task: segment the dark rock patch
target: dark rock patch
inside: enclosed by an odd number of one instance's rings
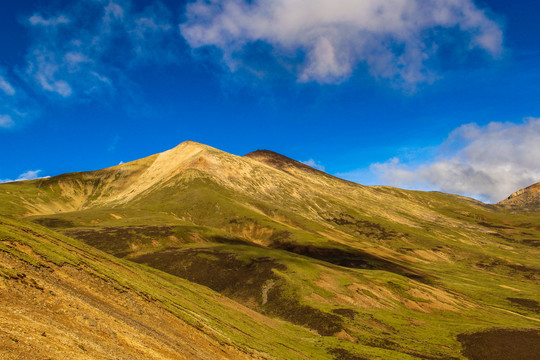
[[[492,270],[497,269],[509,275],[522,277],[522,278],[530,280],[535,280],[540,278],[540,268],[525,266],[525,265],[510,263],[502,259],[494,258],[485,258],[487,259],[476,263],[476,266],[482,269],[487,269]]]
[[[68,220],[57,218],[37,218],[32,220],[32,222],[36,223],[43,226],[51,228],[71,228],[75,226],[73,222]]]
[[[522,242],[523,244],[528,245],[534,247],[540,247],[540,239],[523,239]]]
[[[526,309],[535,313],[540,314],[540,303],[536,301],[531,299],[519,298],[512,298],[510,297],[506,299]]]
[[[540,360],[540,330],[530,329],[491,329],[486,331],[473,333],[460,334],[457,338],[463,347],[462,354],[470,360]]]
[[[367,360],[367,358],[354,354],[345,349],[339,348],[332,348],[334,349],[330,349],[329,354],[333,355],[333,359],[336,360]]]
[[[207,249],[183,249],[171,248],[137,257],[131,260],[145,264],[196,283],[204,285],[229,297],[239,301],[264,313],[284,319],[298,325],[309,327],[324,336],[330,336],[344,329],[340,317],[301,303],[293,289],[287,287],[285,282],[274,273],[274,269],[282,271],[286,270],[285,266],[267,257],[245,259],[241,259],[232,253]],[[263,287],[267,288],[264,301],[262,293]],[[268,282],[272,282],[273,286],[268,286]]]
[[[392,240],[404,235],[393,230],[386,228],[380,224],[365,220],[360,220],[350,215],[343,213],[336,215],[329,215],[323,216],[323,219],[328,222],[341,226],[350,228],[355,234],[378,240]]]
[[[332,310],[333,313],[341,316],[348,319],[353,320],[358,313],[356,310],[344,308],[338,308],[340,309],[336,309]]]
[[[78,229],[67,229],[63,231],[64,234],[80,240],[92,246],[116,256],[122,257],[126,255],[130,252],[130,245],[136,241],[143,239],[151,239],[164,238],[174,234],[174,228],[171,226],[123,226],[119,227],[102,227]]]
[[[347,249],[319,247],[312,245],[304,245],[286,242],[277,242],[273,244],[273,248],[279,249],[323,261],[340,266],[359,269],[378,270],[383,270],[391,272],[419,281],[426,283],[431,283],[429,275],[406,267],[357,249]]]

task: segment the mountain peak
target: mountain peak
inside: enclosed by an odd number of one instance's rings
[[[129,185],[124,189],[116,193],[110,200],[128,201],[146,191],[159,183],[163,183],[189,168],[203,168],[214,162],[212,155],[221,152],[209,146],[193,141],[184,141],[175,147],[168,150],[137,161],[138,162],[144,162],[145,166],[138,171],[131,180]],[[132,163],[120,165],[123,167],[131,167]]]
[[[187,140],[173,148],[158,154],[155,165],[161,167],[170,168],[179,166],[184,167],[188,164],[199,161],[201,156],[210,157],[223,152],[222,151],[207,145],[193,141]]]
[[[540,182],[539,182],[517,191],[511,195],[506,199],[498,203],[504,206],[516,209],[525,210],[540,211]]]
[[[169,150],[180,149],[192,148],[203,149],[213,149],[213,148],[207,145],[197,142],[191,140],[187,140],[178,144],[177,146]]]
[[[309,172],[320,174],[327,174],[319,170],[313,168],[300,162],[278,153],[268,150],[257,150],[244,155],[244,156],[264,163],[270,166],[278,169],[284,171],[289,168],[294,168],[302,170]]]
[[[523,194],[533,194],[540,193],[540,182],[535,184],[534,184],[522,189],[521,189],[514,193],[510,195],[507,199],[511,199],[514,198],[521,196]]]

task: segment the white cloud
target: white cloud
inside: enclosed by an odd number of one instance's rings
[[[53,52],[47,51],[47,49],[42,48],[34,50],[32,55],[34,62],[30,64],[27,72],[32,73],[35,79],[42,88],[42,89],[59,94],[63,97],[69,97],[72,93],[72,89],[68,82],[64,80],[57,80],[57,76],[60,70],[61,65],[55,59],[56,56]]]
[[[198,0],[187,6],[186,21],[180,27],[182,34],[192,47],[214,46],[222,50],[224,63],[233,71],[239,68],[245,60],[242,55],[247,45],[262,42],[272,45],[272,54],[288,68],[292,68],[300,82],[336,83],[348,78],[358,66],[366,66],[373,76],[389,79],[408,86],[435,79],[428,63],[435,59],[439,45],[449,43],[466,50],[479,49],[497,57],[503,50],[501,28],[470,0],[261,0],[257,1],[241,0]]]
[[[22,174],[18,177],[17,181],[30,180],[36,179],[40,178],[38,174],[42,171],[40,170],[33,170],[35,171],[30,170]]]
[[[306,161],[302,161],[300,162],[311,167],[315,169],[323,171],[325,170],[325,166],[324,166],[318,162],[312,159],[310,159]]]
[[[48,178],[48,176],[40,177],[39,174],[42,170],[32,170],[25,172],[22,174],[16,179],[15,180],[9,179],[0,180],[0,183],[12,182],[19,181],[31,180],[43,178]]]
[[[389,185],[423,189],[435,189],[474,197],[489,202],[498,202],[519,189],[540,181],[540,118],[528,118],[521,124],[494,122],[482,127],[474,124],[464,125],[453,131],[445,142],[438,147],[439,154],[436,159],[418,166],[412,166],[395,157],[384,163],[376,163],[371,166],[372,171],[385,183]]]
[[[13,126],[14,124],[14,122],[10,115],[0,115],[0,128],[8,128]]]
[[[76,2],[70,7],[62,10],[62,15],[46,17],[36,13],[28,19],[28,24],[33,36],[33,44],[30,48],[26,57],[27,62],[26,71],[27,80],[34,84],[46,94],[58,95],[62,98],[73,98],[77,96],[93,96],[97,93],[113,93],[116,87],[128,81],[128,73],[131,68],[142,63],[149,62],[163,63],[171,60],[174,36],[168,10],[157,2],[139,12],[134,10],[129,0],[91,0],[82,2]]]

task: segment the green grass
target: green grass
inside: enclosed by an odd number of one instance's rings
[[[102,276],[112,279],[120,286],[159,300],[172,312],[196,326],[217,329],[221,341],[243,348],[253,348],[277,358],[296,358],[295,347],[308,358],[334,358],[330,350],[338,348],[367,358],[402,359],[427,356],[460,358],[460,345],[456,338],[461,333],[496,327],[526,328],[538,326],[537,314],[507,299],[518,298],[540,301],[540,250],[532,240],[540,239],[539,213],[517,212],[456,196],[433,192],[418,192],[382,187],[365,188],[335,179],[299,173],[293,176],[219,153],[217,157],[225,166],[251,167],[248,179],[232,174],[223,179],[218,171],[190,168],[142,193],[128,203],[105,201],[117,190],[136,177],[137,173],[102,172],[70,174],[48,180],[0,185],[0,213],[18,218],[36,209],[48,209],[26,219],[50,226],[54,231],[35,224],[2,217],[0,237],[12,240],[0,242],[0,251],[9,252],[35,266],[49,262],[77,266],[83,264]],[[256,278],[257,268],[241,287],[237,282],[220,289],[221,293],[275,319],[277,328],[271,328],[216,301],[221,298],[216,292],[175,275],[175,267],[199,265],[211,273],[228,272],[227,263],[243,269],[260,258],[276,264],[266,278]],[[334,322],[356,342],[332,336],[319,336],[320,323],[305,320],[309,316]],[[169,274],[158,270],[159,262],[148,262],[153,267],[129,261],[157,254],[173,254],[165,259],[170,265]],[[260,288],[268,278],[276,282],[269,294],[274,301],[265,306],[261,303]],[[87,194],[82,209],[71,209],[70,193]],[[379,307],[365,305],[355,300],[354,285],[363,285],[358,297],[379,302]],[[31,256],[13,244],[30,246],[39,257]],[[344,309],[357,311],[353,318],[337,315]],[[452,310],[436,308],[435,301],[451,305]],[[434,301],[419,297],[418,291],[433,295]],[[364,267],[347,260],[365,260]],[[11,276],[10,269],[3,269],[4,276]]]

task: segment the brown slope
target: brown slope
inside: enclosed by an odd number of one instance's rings
[[[498,203],[498,204],[506,207],[517,210],[536,211],[540,211],[540,182],[515,192],[506,199]]]
[[[151,273],[118,261],[72,240],[32,225],[0,217],[0,359],[156,359],[246,359],[256,357],[248,355],[203,332],[201,325],[190,324],[172,312],[159,297],[161,289],[154,284],[146,285],[145,280],[156,280]],[[171,294],[176,290],[172,287],[167,290]]]
[[[284,171],[289,172],[290,168],[297,169],[319,175],[329,175],[324,172],[311,167],[300,162],[275,152],[267,150],[257,150],[244,155],[244,156],[264,163],[270,166],[278,169]]]
[[[276,169],[280,170],[294,176],[305,175],[318,176],[334,180],[338,180],[341,182],[348,183],[357,186],[361,186],[361,185],[336,177],[325,172],[314,168],[296,160],[270,150],[256,150],[243,156],[258,161]]]
[[[2,316],[0,323],[0,358],[13,359],[110,359],[114,358],[131,359],[214,359],[219,356],[231,359],[242,357],[242,353],[222,346],[216,341],[174,316],[160,305],[130,291],[123,290],[116,285],[75,267],[51,265],[46,269],[31,266],[5,253],[0,251],[0,263],[11,265],[13,275],[0,279],[0,304]]]
[[[2,184],[4,188],[13,188],[15,192],[5,191],[5,193],[19,198],[18,204],[25,208],[25,212],[17,215],[27,215],[50,214],[74,211],[106,206],[112,206],[125,203],[157,187],[187,169],[210,167],[213,157],[208,154],[220,152],[208,146],[189,141],[186,141],[167,151],[115,166],[99,170],[82,172],[68,173],[48,178],[7,184]],[[5,211],[0,213],[5,215],[18,213]],[[0,205],[3,200],[0,192]]]

